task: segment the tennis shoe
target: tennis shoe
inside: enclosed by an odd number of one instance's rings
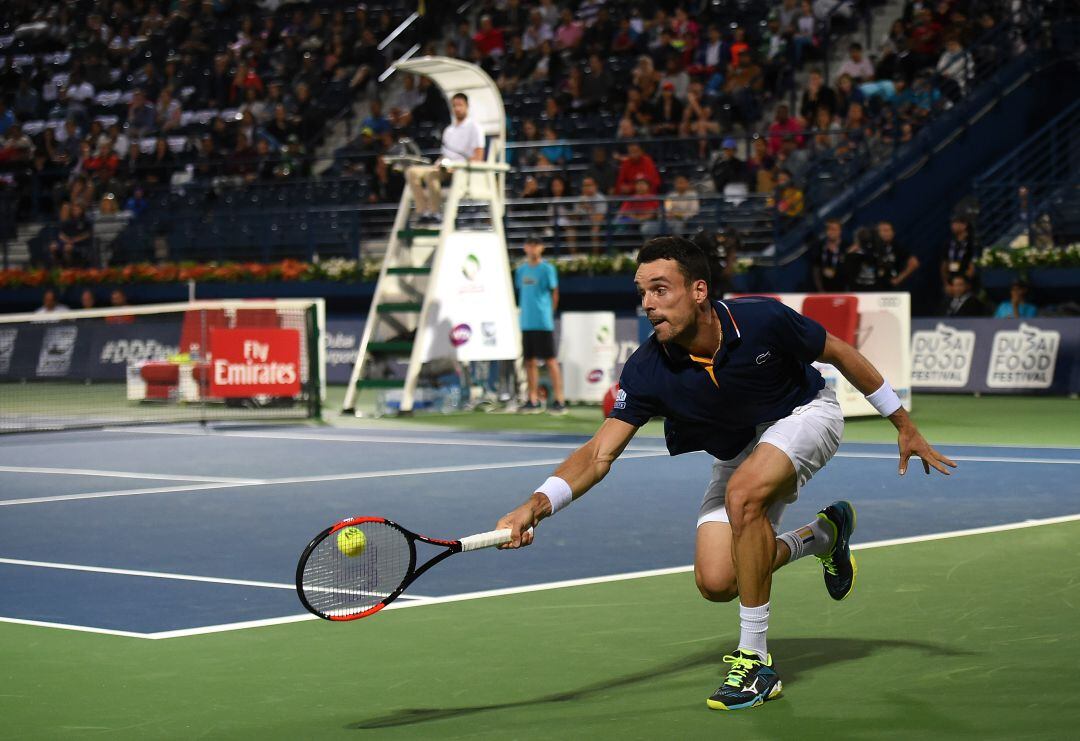
[[[541,404],[529,401],[519,407],[518,412],[526,414],[535,414],[542,413],[544,410]]]
[[[566,404],[556,401],[551,404],[548,409],[549,414],[557,416],[565,416],[568,412]]]
[[[756,653],[740,649],[733,654],[724,656],[723,661],[731,665],[724,683],[707,699],[707,707],[719,710],[734,710],[749,709],[779,697],[782,692],[782,683],[778,674],[774,669],[771,654],[764,661]]]
[[[858,567],[850,550],[850,539],[856,524],[856,515],[854,507],[848,501],[837,501],[821,510],[817,516],[833,527],[835,535],[833,546],[829,553],[816,557],[821,561],[825,584],[830,596],[837,601],[844,600],[853,591]]]

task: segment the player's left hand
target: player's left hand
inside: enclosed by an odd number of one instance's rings
[[[952,474],[947,467],[956,468],[957,464],[947,457],[937,452],[926,440],[914,425],[902,428],[899,433],[898,442],[900,456],[899,469],[899,475],[905,475],[910,457],[914,455],[921,459],[926,474],[930,473],[931,466],[944,475]]]

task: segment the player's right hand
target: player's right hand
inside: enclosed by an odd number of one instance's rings
[[[534,539],[534,533],[532,529],[538,524],[539,519],[534,510],[533,501],[529,500],[500,519],[496,525],[496,529],[504,529],[509,528],[511,532],[511,542],[497,547],[501,549],[514,549],[530,545]]]

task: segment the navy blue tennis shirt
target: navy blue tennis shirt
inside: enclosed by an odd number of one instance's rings
[[[795,408],[811,401],[825,385],[823,377],[811,364],[824,350],[826,335],[824,327],[771,298],[747,298],[712,302],[724,335],[709,369],[709,358],[692,358],[681,346],[659,342],[654,334],[627,360],[620,378],[620,389],[611,417],[639,427],[655,416],[665,416],[665,438],[670,455],[703,450],[724,461],[736,457],[754,437],[756,425],[788,417]]]

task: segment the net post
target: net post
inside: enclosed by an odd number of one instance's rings
[[[323,370],[320,363],[320,355],[319,348],[322,341],[319,324],[317,320],[317,306],[313,303],[305,309],[305,323],[307,327],[308,342],[307,347],[309,374],[307,395],[308,399],[308,415],[312,419],[322,423],[322,403],[321,394]]]

